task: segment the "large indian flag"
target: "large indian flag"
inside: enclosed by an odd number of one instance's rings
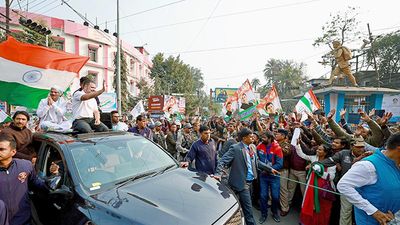
[[[296,105],[295,108],[297,112],[302,114],[302,116],[301,121],[302,121],[306,120],[308,116],[307,115],[305,112],[313,112],[316,110],[321,108],[321,106],[317,98],[313,92],[311,88],[299,101]]]
[[[74,78],[77,77],[80,70],[88,60],[89,58],[71,54],[61,51],[40,46],[18,42],[13,37],[8,37],[8,39],[0,44],[0,100],[6,101],[10,104],[20,106],[24,106],[28,108],[37,108],[39,101],[48,96],[50,87],[56,85],[64,91],[68,88]]]

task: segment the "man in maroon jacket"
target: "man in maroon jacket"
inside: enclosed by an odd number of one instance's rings
[[[36,159],[36,154],[34,150],[31,146],[33,136],[31,131],[27,127],[28,122],[30,118],[29,114],[25,111],[17,111],[13,116],[13,121],[11,125],[2,130],[2,134],[5,134],[14,138],[16,142],[16,149],[17,151],[14,157],[15,158],[25,159],[31,161],[34,163]]]

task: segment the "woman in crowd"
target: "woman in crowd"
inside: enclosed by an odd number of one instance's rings
[[[331,193],[317,189],[316,187],[327,189],[329,187],[334,190],[333,180],[336,172],[336,166],[326,168],[321,164],[319,162],[331,156],[331,150],[329,146],[325,145],[320,145],[317,150],[315,155],[305,155],[299,144],[296,147],[296,151],[299,156],[304,159],[311,162],[309,169],[307,184],[302,206],[300,218],[301,224],[306,225],[329,225],[329,223],[333,199]]]

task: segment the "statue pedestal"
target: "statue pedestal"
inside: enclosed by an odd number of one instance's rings
[[[332,86],[328,87],[325,87],[318,89],[313,90],[315,94],[321,103],[324,107],[324,111],[327,115],[331,109],[336,109],[335,121],[340,121],[340,114],[338,113],[341,109],[346,108],[347,114],[352,113],[357,113],[358,109],[360,109],[367,112],[373,109],[379,110],[382,109],[382,103],[384,94],[400,94],[400,90],[392,89],[388,88],[368,87],[337,86]]]

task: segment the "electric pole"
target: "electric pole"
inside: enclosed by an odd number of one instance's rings
[[[377,66],[375,51],[373,43],[374,41],[370,28],[369,23],[367,23],[368,31],[369,35],[369,39],[371,46],[371,51],[373,58],[374,65],[376,74],[377,76],[378,87],[379,89],[381,85],[380,76],[379,70]]]
[[[10,16],[10,7],[12,3],[13,0],[9,1],[11,0],[5,0],[6,8],[6,14],[5,18],[6,22],[6,33],[9,34],[10,32],[9,28]]]
[[[122,115],[121,112],[122,111],[121,106],[121,67],[121,49],[120,36],[119,11],[119,0],[117,0],[117,103],[118,111],[119,115]]]

